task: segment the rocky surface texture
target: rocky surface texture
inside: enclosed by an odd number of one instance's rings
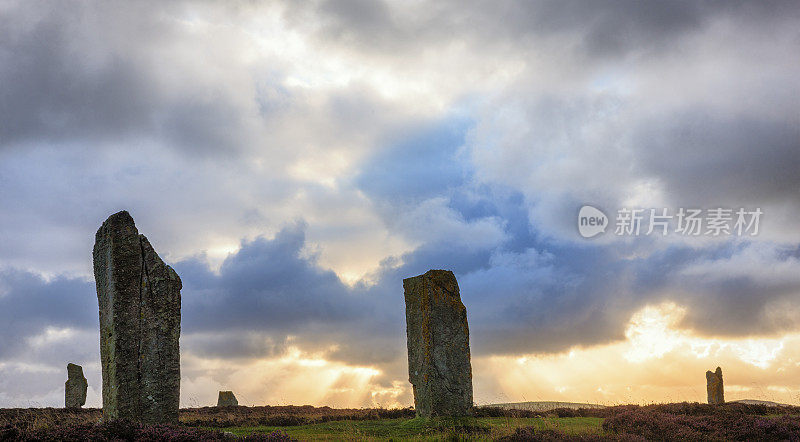
[[[175,271],[161,260],[145,236],[139,234],[132,218],[125,210],[110,216],[97,231],[93,253],[94,271],[99,305],[103,409],[104,419],[125,419],[147,423],[178,423],[180,375],[179,339],[180,335],[181,281]]]
[[[220,407],[234,406],[238,406],[238,402],[233,392],[231,391],[219,391],[218,401],[217,406]]]
[[[722,371],[720,367],[717,367],[715,372],[708,371],[706,372],[707,388],[707,393],[708,403],[713,405],[725,403]]]
[[[80,408],[85,404],[88,384],[86,378],[84,377],[82,367],[79,365],[68,363],[67,367],[68,379],[65,383],[65,408]]]
[[[462,416],[471,414],[473,396],[468,327],[466,309],[460,298],[459,288],[453,272],[444,270],[431,270],[423,275],[405,279],[403,283],[405,294],[409,367],[409,380],[413,386],[416,414],[421,417],[442,416]]]

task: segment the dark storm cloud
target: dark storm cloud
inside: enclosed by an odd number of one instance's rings
[[[800,127],[796,118],[775,121],[756,115],[729,115],[711,110],[689,109],[645,121],[638,125],[632,142],[637,146],[635,153],[643,174],[659,178],[679,202],[696,206],[745,204],[752,207],[777,202],[797,206],[800,190]]]
[[[800,10],[790,1],[769,1],[756,3],[744,1],[667,1],[607,0],[587,2],[576,0],[561,1],[547,0],[530,2],[524,1],[502,1],[499,6],[474,1],[472,6],[479,7],[479,16],[487,17],[492,25],[490,29],[507,38],[519,39],[534,36],[567,36],[567,42],[574,42],[586,56],[596,60],[609,61],[621,56],[641,54],[661,56],[673,50],[679,50],[686,36],[704,29],[714,17],[731,17],[767,27],[773,22],[786,21],[791,17],[797,17]]]
[[[239,330],[228,332],[214,330],[208,333],[190,333],[181,338],[181,344],[193,354],[201,357],[231,359],[267,358],[280,356],[286,353],[288,342],[286,337],[276,340],[267,335],[257,332],[243,332]],[[225,308],[220,310],[225,313]]]
[[[184,282],[182,321],[188,350],[203,357],[250,358],[278,356],[290,345],[298,345],[306,351],[322,351],[331,359],[357,363],[372,364],[396,360],[403,347],[396,346],[404,330],[402,326],[403,310],[401,285],[382,279],[377,286],[349,288],[343,284],[334,272],[321,268],[313,257],[305,256],[305,225],[301,223],[283,228],[272,240],[262,238],[243,243],[241,249],[227,258],[216,275],[201,259],[179,261],[174,267]]]
[[[4,145],[36,138],[43,140],[53,140],[78,136],[121,136],[146,124],[148,104],[154,98],[146,86],[146,76],[141,67],[124,54],[100,51],[90,43],[99,44],[99,42],[81,41],[82,18],[90,18],[86,7],[78,5],[55,13],[42,3],[29,2],[10,7],[0,14],[0,39],[3,49],[0,53],[0,79],[5,85],[1,100],[0,131]],[[90,64],[93,55],[99,59]]]
[[[678,271],[667,273],[667,285],[676,300],[690,306],[682,324],[708,335],[736,336],[749,335],[771,335],[796,330],[800,327],[795,306],[800,302],[800,278],[797,272],[800,260],[786,252],[795,247],[754,242],[745,242],[728,248],[726,252],[717,257],[696,257]]]
[[[0,84],[5,85],[0,91],[0,148],[23,144],[80,142],[98,147],[110,147],[125,139],[156,140],[197,153],[228,152],[239,150],[250,141],[243,122],[251,116],[225,90],[225,84],[210,85],[199,80],[203,72],[193,72],[197,67],[167,53],[162,47],[189,41],[190,35],[184,33],[170,14],[179,9],[177,4],[170,5],[160,4],[156,10],[148,4],[77,2],[63,8],[54,8],[50,2],[31,1],[14,3],[0,11]],[[201,93],[189,87],[192,83],[205,91]]]
[[[96,295],[93,281],[63,277],[57,277],[49,281],[43,279],[40,275],[22,270],[6,269],[0,271],[0,324],[2,328],[0,335],[0,361],[32,349],[26,339],[42,334],[48,327],[57,328],[70,328],[87,329],[98,324]]]
[[[233,329],[290,332],[298,331],[315,323],[342,323],[368,311],[365,307],[362,313],[358,313],[355,300],[334,272],[320,268],[312,258],[302,256],[305,239],[304,225],[300,224],[282,229],[272,240],[260,238],[250,242],[244,242],[239,251],[224,260],[217,277],[209,269],[192,260],[176,263],[174,267],[184,282],[184,326],[186,332]]]
[[[768,29],[771,23],[796,19],[800,13],[795,2],[787,1],[748,2],[744,1],[673,1],[669,2],[625,0],[579,1],[521,1],[511,0],[494,2],[466,1],[438,2],[417,5],[413,14],[407,14],[389,2],[349,1],[342,2],[326,0],[310,4],[287,3],[287,17],[298,22],[310,15],[322,22],[319,31],[322,37],[352,47],[376,51],[419,50],[431,44],[467,39],[476,47],[515,44],[534,48],[544,39],[555,38],[566,52],[577,50],[582,56],[604,62],[631,54],[663,56],[664,52],[677,51],[686,36],[701,30],[715,17],[732,17]]]

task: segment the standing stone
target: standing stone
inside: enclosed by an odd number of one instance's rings
[[[123,419],[148,423],[178,423],[180,379],[180,364],[179,341],[180,333],[181,281],[175,271],[161,260],[145,236],[139,234],[132,218],[125,210],[110,216],[97,231],[93,253],[94,270],[99,306],[103,410],[103,419]]]
[[[219,391],[218,401],[217,406],[220,407],[234,406],[238,406],[238,402],[233,392],[231,391]]]
[[[403,280],[406,308],[409,379],[413,387],[416,414],[421,417],[442,416],[463,416],[471,414],[473,395],[468,326],[466,309],[461,300],[457,282],[452,272],[445,270],[431,270],[424,274]]]
[[[707,388],[707,395],[708,403],[713,405],[724,404],[724,392],[722,371],[720,367],[717,367],[715,372],[708,371],[706,372]]]
[[[85,404],[88,384],[86,378],[84,377],[82,367],[79,365],[68,363],[67,367],[68,379],[65,383],[65,408],[80,408]]]

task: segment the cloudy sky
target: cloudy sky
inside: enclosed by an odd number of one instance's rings
[[[413,402],[407,376],[402,279],[438,267],[455,271],[470,324],[475,396],[477,403],[543,400],[613,403],[705,400],[705,370],[724,367],[727,399],[753,398],[800,404],[800,21],[797,2],[514,1],[110,2],[0,1],[0,406],[62,406],[66,362],[82,364],[90,384],[88,406],[101,405],[97,303],[91,264],[94,233],[106,216],[125,208],[182,280],[182,406],[212,405],[219,389],[233,389],[242,404],[308,404],[338,406],[407,406]],[[613,226],[590,240],[578,234],[577,213],[585,203],[604,210],[612,225],[620,208],[761,209],[758,235],[615,234]]]

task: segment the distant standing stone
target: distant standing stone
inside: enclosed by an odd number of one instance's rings
[[[708,371],[706,372],[707,386],[707,395],[708,403],[713,405],[725,403],[722,371],[720,367],[717,367],[715,372]]]
[[[82,367],[79,365],[68,363],[67,367],[68,379],[65,383],[65,408],[80,408],[85,404],[88,384],[86,378],[84,377]]]
[[[459,288],[453,272],[445,270],[431,270],[424,274],[403,280],[406,308],[409,379],[413,387],[416,414],[421,417],[442,416],[464,416],[471,414],[473,395],[469,339],[466,309],[460,298]]]
[[[180,385],[180,364],[179,341],[180,333],[181,281],[175,271],[161,260],[145,236],[140,235],[131,216],[125,210],[110,216],[97,231],[93,253],[94,271],[99,305],[103,411],[104,419],[124,419],[147,423],[177,423]]]
[[[217,406],[220,407],[234,406],[238,406],[238,402],[233,392],[231,391],[219,391],[218,401]]]

